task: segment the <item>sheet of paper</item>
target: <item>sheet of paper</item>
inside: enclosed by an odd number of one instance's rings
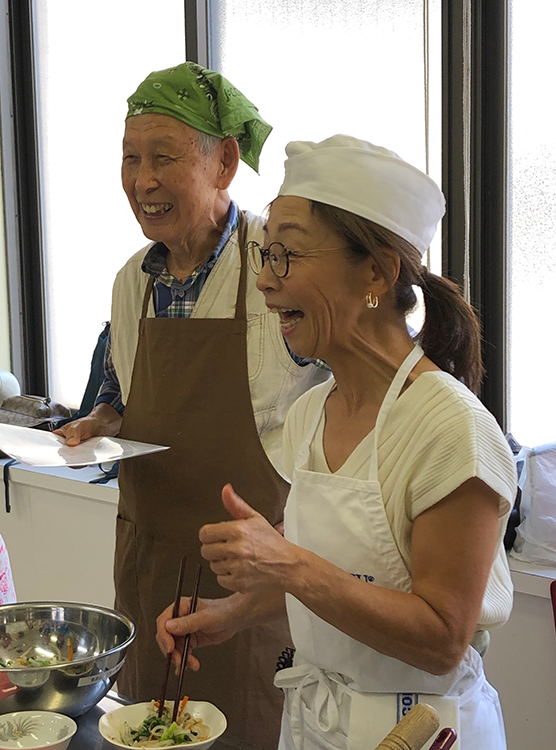
[[[77,446],[71,447],[66,445],[64,438],[49,432],[28,428],[0,424],[0,450],[18,461],[34,467],[86,466],[116,461],[156,452],[167,450],[169,446],[163,446],[109,437],[100,437],[92,438]]]

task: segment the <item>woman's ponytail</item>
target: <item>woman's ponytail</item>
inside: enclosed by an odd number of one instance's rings
[[[415,247],[395,233],[367,219],[339,208],[312,200],[312,209],[315,214],[346,240],[351,258],[356,262],[372,256],[387,279],[388,265],[385,250],[393,250],[400,255],[400,270],[398,278],[392,288],[398,310],[406,315],[415,308],[417,301],[413,286],[422,287],[425,306],[425,319],[423,327],[416,338],[426,354],[438,367],[464,382],[470,390],[476,393],[480,386],[483,374],[480,326],[474,311],[464,298],[458,286],[449,280],[430,273],[422,264],[421,257]]]
[[[421,277],[416,283],[422,288],[425,307],[425,318],[423,326],[416,339],[426,354],[437,366],[461,380],[476,394],[479,389],[483,375],[481,352],[481,334],[478,320],[472,308],[465,300],[458,286],[450,280],[428,272],[427,268],[422,266]]]

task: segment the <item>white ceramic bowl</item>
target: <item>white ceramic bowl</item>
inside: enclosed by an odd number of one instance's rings
[[[150,710],[151,703],[139,703],[127,706],[123,706],[105,714],[99,719],[99,732],[112,745],[129,750],[129,746],[124,744],[120,741],[121,733],[125,722],[132,727],[139,727],[147,717]],[[188,700],[186,709],[194,718],[199,719],[210,728],[210,736],[203,741],[172,746],[169,750],[177,748],[194,748],[198,750],[206,750],[223,734],[227,726],[226,717],[218,708],[209,702]],[[171,711],[173,708],[173,701],[166,701],[166,705]]]
[[[22,748],[29,750],[38,750],[45,747],[51,750],[65,750],[77,729],[76,723],[70,718],[64,715],[48,711],[21,711],[0,715],[0,749],[15,750]]]

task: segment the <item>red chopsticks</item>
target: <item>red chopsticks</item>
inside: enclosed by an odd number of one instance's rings
[[[182,656],[181,666],[173,712],[172,721],[175,722],[177,718],[181,697],[184,675],[187,668],[187,656],[191,634],[189,632],[185,638]],[[190,614],[195,613],[197,606],[199,589],[202,570],[202,566],[198,564],[194,587],[190,607]]]

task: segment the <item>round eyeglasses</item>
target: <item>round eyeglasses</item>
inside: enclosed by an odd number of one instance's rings
[[[268,259],[271,269],[275,276],[279,278],[283,278],[288,274],[289,268],[289,256],[293,254],[281,242],[273,242],[266,248],[262,247],[257,241],[250,241],[247,246],[249,264],[253,272],[258,275],[262,270],[267,259]]]

